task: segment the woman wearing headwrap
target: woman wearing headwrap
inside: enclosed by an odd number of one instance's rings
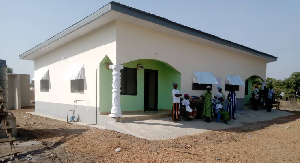
[[[258,106],[260,102],[260,97],[259,92],[258,85],[255,85],[255,87],[253,91],[252,92],[252,102],[253,110],[257,111],[258,110]]]
[[[221,101],[223,101],[218,99],[222,98],[223,100],[224,102],[225,96],[223,92],[222,93],[222,88],[221,87],[217,87],[218,92],[216,93],[214,97],[218,103],[219,102]],[[223,102],[220,103],[223,105]]]
[[[207,86],[207,92],[205,92],[202,96],[204,99],[203,110],[203,114],[205,122],[209,122],[207,123],[211,122],[211,117],[212,117],[214,113],[213,114],[212,100],[211,87],[209,86]]]

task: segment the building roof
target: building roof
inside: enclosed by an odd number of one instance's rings
[[[108,23],[116,20],[120,20],[131,23],[135,24],[173,35],[212,45],[235,51],[242,54],[251,55],[267,60],[267,62],[272,62],[277,60],[277,57],[230,41],[221,38],[187,26],[174,22],[162,17],[139,10],[116,2],[110,2],[110,3],[101,8],[92,14],[88,16],[59,33],[45,41],[32,48],[19,56],[21,59],[34,60],[35,58],[45,54],[50,51],[60,46],[94,30]]]

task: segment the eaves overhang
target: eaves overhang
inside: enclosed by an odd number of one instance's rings
[[[119,20],[135,24],[173,35],[215,46],[223,48],[243,54],[249,55],[263,59],[269,62],[273,62],[277,60],[277,57],[230,41],[226,40],[190,27],[182,25],[178,23],[169,20],[165,18],[154,15],[122,4],[114,2],[110,2],[110,3],[106,5],[90,15],[54,36],[36,46],[29,50],[19,56],[22,59],[33,60],[38,57],[43,55],[50,51],[63,45],[64,44],[84,35],[108,23],[114,21]]]

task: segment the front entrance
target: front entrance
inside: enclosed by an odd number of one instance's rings
[[[144,111],[157,111],[158,97],[158,70],[153,70],[145,69],[144,72]]]

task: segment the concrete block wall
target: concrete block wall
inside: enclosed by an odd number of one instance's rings
[[[8,86],[8,102],[7,100],[8,108],[9,110],[14,109],[21,109],[21,107],[25,107],[30,106],[30,76],[27,74],[8,74],[8,82],[7,80]]]

